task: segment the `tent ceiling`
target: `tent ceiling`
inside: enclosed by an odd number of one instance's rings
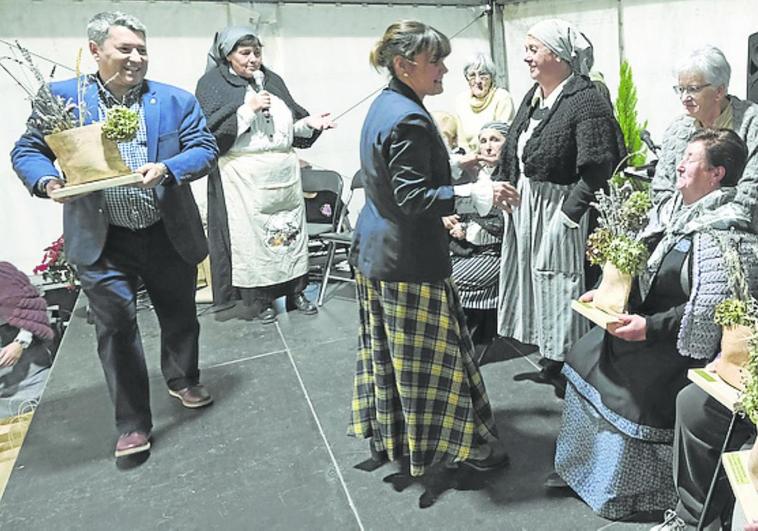
[[[487,0],[258,0],[254,1],[248,0],[212,0],[221,2],[255,4],[308,4],[317,5],[321,4],[326,5],[398,5],[421,6],[480,6],[489,3]],[[515,0],[495,0],[495,3],[502,4],[512,2]],[[206,0],[181,0],[184,1],[208,1]]]

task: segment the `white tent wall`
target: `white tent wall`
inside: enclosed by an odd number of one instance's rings
[[[451,36],[481,14],[481,8],[408,6],[240,3],[157,0],[96,1],[92,0],[0,0],[0,40],[18,40],[32,51],[73,67],[78,48],[87,45],[84,33],[87,20],[99,10],[121,10],[138,16],[147,26],[150,57],[149,77],[192,91],[205,66],[206,54],[214,32],[228,24],[253,23],[264,43],[264,62],[283,76],[297,101],[313,113],[330,111],[337,116],[385,83],[386,77],[370,68],[367,59],[371,46],[391,22],[405,18],[421,19]],[[596,68],[604,73],[611,92],[616,93],[621,40],[624,46],[623,54],[631,62],[638,87],[640,118],[649,120],[653,137],[660,141],[665,126],[679,111],[679,104],[671,89],[671,67],[683,52],[708,42],[722,48],[733,66],[732,93],[744,98],[747,35],[758,30],[757,0],[533,0],[505,5],[503,12],[509,87],[517,104],[531,84],[522,60],[524,35],[530,25],[541,18],[562,17],[574,23],[592,39],[596,50]],[[0,155],[0,259],[10,260],[28,272],[40,259],[43,248],[61,234],[61,206],[29,197],[13,173],[8,156]],[[301,151],[301,157],[319,166],[337,170],[349,179],[358,167],[358,136],[370,99],[338,119],[338,129],[328,132],[310,149]],[[467,88],[461,72],[464,61],[475,51],[488,51],[487,18],[481,18],[453,40],[453,52],[446,62],[450,70],[443,95],[428,98],[425,103],[430,110],[452,110],[455,97]],[[5,75],[0,75],[4,127],[0,132],[0,153],[8,153],[23,130],[29,107],[20,89]],[[95,65],[85,50],[84,71],[92,71]],[[63,79],[72,75],[58,67],[54,79]],[[50,65],[39,62],[46,73]]]
[[[193,91],[205,68],[207,54],[214,32],[231,23],[257,25],[264,47],[264,62],[284,78],[296,100],[311,112],[330,112],[340,114],[386,82],[386,75],[375,72],[368,64],[368,54],[372,45],[390,23],[403,18],[415,18],[429,23],[451,36],[480,14],[482,9],[462,8],[305,5],[283,4],[234,4],[221,2],[46,0],[37,1],[0,0],[0,39],[20,42],[34,52],[73,67],[78,47],[86,46],[85,29],[87,20],[95,13],[106,10],[120,10],[138,16],[147,25],[150,62],[148,77]],[[28,272],[42,257],[42,249],[62,233],[61,206],[29,196],[14,174],[8,156],[3,154],[0,158],[0,210],[3,222],[0,231],[0,260],[9,260]],[[358,145],[360,128],[370,99],[339,119],[337,129],[328,132],[310,149],[301,151],[301,157],[316,165],[336,170],[349,178],[359,168]],[[451,71],[444,94],[427,100],[429,109],[452,109],[455,95],[466,88],[462,73],[463,61],[476,50],[488,50],[486,21],[482,18],[455,39],[455,54],[447,63]],[[3,120],[7,125],[0,132],[0,153],[7,154],[22,131],[30,108],[21,90],[6,76],[0,74],[0,91],[3,101]],[[94,66],[85,49],[84,71],[92,71]],[[55,80],[70,77],[71,73],[57,68]],[[50,71],[49,64],[39,61],[45,73]]]

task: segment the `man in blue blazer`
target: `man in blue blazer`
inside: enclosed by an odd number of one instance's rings
[[[89,48],[99,69],[84,91],[86,110],[85,123],[102,120],[113,105],[124,105],[139,114],[140,124],[135,139],[117,143],[123,159],[132,170],[144,176],[138,186],[113,188],[70,199],[63,199],[65,248],[68,261],[75,265],[96,324],[98,351],[115,411],[115,420],[119,435],[115,455],[120,457],[150,450],[152,423],[146,366],[136,318],[136,289],[142,280],[154,306],[161,327],[161,367],[170,395],[178,398],[185,407],[198,408],[212,403],[211,395],[199,382],[198,357],[199,326],[195,305],[196,264],[208,254],[199,212],[187,182],[207,174],[216,161],[218,150],[195,97],[183,90],[144,79],[148,62],[145,27],[137,18],[115,11],[96,14],[87,25]],[[55,156],[44,141],[43,134],[30,118],[29,127],[13,149],[12,158],[15,171],[33,195],[45,197],[65,183],[54,164]],[[66,101],[77,102],[77,79],[50,84],[51,92]]]

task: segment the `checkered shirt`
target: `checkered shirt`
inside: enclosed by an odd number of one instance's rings
[[[135,230],[145,228],[160,220],[160,215],[154,190],[140,188],[133,186],[121,186],[105,189],[106,211],[110,224]],[[130,141],[117,143],[121,155],[124,161],[130,169],[135,170],[148,162],[147,145],[147,134],[144,116],[144,111],[141,101],[141,85],[138,90],[133,91],[125,97],[124,103],[131,110],[139,113],[139,128],[134,138]],[[105,119],[109,107],[122,104],[118,101],[106,90],[100,89],[98,106],[101,120]]]

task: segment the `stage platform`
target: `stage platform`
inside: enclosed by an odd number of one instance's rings
[[[346,437],[356,345],[357,312],[350,284],[334,284],[318,316],[310,317],[294,312],[280,316],[278,325],[264,325],[246,315],[242,306],[215,313],[200,307],[202,379],[216,398],[211,408],[189,411],[168,395],[158,368],[158,325],[152,310],[140,311],[140,325],[151,371],[151,389],[155,428],[153,449],[144,463],[125,462],[119,468],[112,455],[115,438],[111,407],[95,350],[94,328],[86,322],[81,298],[62,344],[45,391],[0,506],[0,527],[3,531],[64,529],[117,531],[150,529],[185,530],[302,530],[402,529],[551,530],[648,529],[650,524],[610,522],[596,516],[568,491],[547,491],[541,484],[552,467],[555,438],[560,424],[562,404],[550,387],[526,380],[514,382],[514,375],[536,371],[537,353],[528,354],[509,344],[501,343],[482,370],[499,429],[512,458],[509,468],[481,474],[460,470],[435,470],[420,480],[410,480],[394,462],[369,472],[354,467],[369,458],[367,442]]]

